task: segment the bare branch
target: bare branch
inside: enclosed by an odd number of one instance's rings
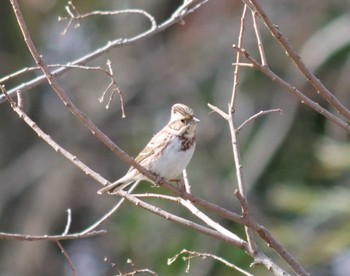
[[[57,240],[56,243],[60,249],[62,254],[64,255],[72,271],[74,276],[77,276],[77,272],[74,266],[72,261],[60,242],[60,241]]]
[[[152,193],[144,193],[140,194],[133,194],[134,197],[139,198],[151,198],[167,200],[176,203],[180,203],[179,197],[170,196],[162,194]]]
[[[223,235],[235,240],[240,243],[241,243],[245,242],[235,234],[229,231],[218,223],[214,221],[208,216],[193,205],[191,201],[180,198],[179,200],[181,204],[194,214],[197,217],[203,221],[209,226],[217,231]],[[187,183],[186,187],[189,186]]]
[[[185,23],[183,19],[184,16],[190,12],[188,11],[194,10],[198,8],[210,0],[183,0],[183,4],[177,8],[173,14],[172,13],[172,18],[179,18],[182,25],[186,24]]]
[[[267,66],[267,62],[265,53],[264,48],[262,42],[261,36],[258,28],[256,20],[257,14],[257,12],[253,11],[252,12],[252,16],[254,29],[257,40],[257,44],[259,51],[261,62],[261,63],[263,66]],[[243,46],[237,46],[241,48]]]
[[[230,130],[231,138],[232,149],[235,167],[236,169],[236,175],[238,187],[238,189],[242,197],[246,198],[246,190],[244,180],[243,170],[243,166],[241,160],[238,141],[235,124],[234,125],[233,118],[233,113],[231,112],[230,114],[230,118],[228,121]],[[257,250],[257,246],[255,241],[254,234],[250,228],[246,226],[245,227],[250,252],[256,252]],[[245,214],[244,213],[249,211],[249,209],[246,209],[242,208],[243,216],[245,216]],[[229,112],[235,109],[229,105]]]
[[[253,275],[237,266],[231,263],[224,259],[213,254],[196,252],[194,251],[190,251],[186,249],[183,249],[182,251],[171,258],[168,258],[167,264],[170,265],[178,259],[181,255],[188,254],[188,256],[187,257],[183,257],[183,260],[188,261],[187,270],[186,268],[186,273],[189,273],[190,264],[190,260],[193,258],[197,258],[199,257],[203,259],[210,258],[212,258],[224,264],[229,267],[238,271],[245,275],[249,276],[253,276]]]
[[[154,30],[157,28],[157,24],[155,18],[147,12],[143,10],[137,9],[127,9],[115,11],[95,11],[84,14],[79,14],[76,8],[71,4],[65,7],[69,17],[59,17],[59,21],[69,20],[68,21],[68,23],[65,29],[62,33],[63,35],[67,32],[73,21],[78,21],[78,24],[74,27],[79,27],[80,25],[80,21],[83,19],[94,16],[100,16],[104,15],[107,16],[111,16],[125,14],[140,14],[147,18],[150,22],[151,26],[150,30]]]
[[[287,56],[291,59],[306,79],[323,98],[327,100],[332,107],[348,121],[350,121],[350,110],[345,107],[324,85],[303,62],[301,58],[276,25],[272,23],[267,15],[259,3],[255,0],[241,0],[245,3],[248,4],[252,7],[252,11],[257,13],[266,26],[285,51]]]
[[[238,86],[239,72],[239,67],[238,65],[234,65],[233,80],[233,84],[231,100],[231,113],[235,112],[234,111],[236,98]],[[245,28],[245,21],[246,17],[247,5],[244,5],[242,13],[240,27],[238,39],[238,46],[239,44],[241,48],[243,44],[243,36]],[[241,55],[238,51],[236,54],[236,63],[240,63],[240,55]]]
[[[77,157],[66,150],[57,143],[47,134],[32,120],[30,118],[26,113],[12,102],[12,105],[11,103],[13,109],[24,122],[30,127],[31,127],[34,132],[49,145],[57,152],[61,154],[71,162],[80,168],[85,174],[90,176],[97,181],[104,184],[110,183],[97,173],[91,169],[78,159]]]
[[[191,186],[189,182],[187,174],[187,170],[185,168],[183,171],[183,180],[185,188],[185,191],[190,194],[191,194]]]
[[[124,39],[118,38],[114,40],[108,42],[103,46],[98,49],[79,58],[68,64],[71,65],[83,65],[92,60],[97,58],[114,48],[123,46],[134,43],[141,40],[148,38],[166,29],[179,22],[186,16],[190,14],[199,8],[210,0],[203,0],[199,1],[195,1],[196,5],[192,5],[188,8],[181,15],[181,19],[179,16],[175,16],[176,14],[176,10],[173,16],[166,20],[162,23],[145,31],[130,38]],[[45,82],[46,78],[44,74],[29,81],[8,90],[8,94],[13,97],[17,91],[25,92]],[[70,67],[62,67],[49,73],[54,77],[57,77],[62,75],[71,69]],[[2,95],[0,95],[0,103],[3,103],[7,99]]]
[[[64,232],[63,231],[62,235],[67,235],[69,231],[71,223],[71,209],[67,209],[67,221]]]
[[[228,115],[223,111],[217,107],[212,105],[209,103],[207,104],[209,108],[210,108],[215,112],[222,116],[225,120],[228,120],[229,119],[229,115]]]
[[[28,241],[48,241],[67,240],[78,239],[82,238],[86,238],[99,235],[104,234],[108,231],[105,230],[97,230],[99,231],[94,231],[82,234],[83,233],[76,233],[64,235],[32,235],[16,234],[10,233],[0,232],[0,240],[7,240]]]
[[[61,64],[54,64],[46,65],[50,68],[60,68],[64,67],[92,71],[97,71],[101,72],[105,74],[109,77],[110,81],[107,87],[103,92],[101,97],[99,98],[99,102],[103,102],[105,94],[109,91],[111,87],[113,87],[109,97],[109,99],[106,105],[106,109],[108,109],[115,93],[119,94],[120,106],[122,114],[122,118],[126,117],[125,113],[123,96],[115,79],[114,78],[113,70],[112,69],[110,60],[107,60],[106,64],[108,69],[102,67],[96,66],[91,66],[75,65],[69,64],[65,65]],[[0,84],[10,80],[11,79],[17,77],[22,74],[34,71],[40,70],[42,69],[38,66],[34,67],[28,67],[6,76],[0,80]]]
[[[143,269],[137,269],[136,266],[131,259],[128,259],[127,262],[131,267],[133,269],[132,271],[123,273],[118,269],[119,273],[117,276],[133,276],[140,273],[148,273],[155,276],[159,275],[155,272],[147,268]]]
[[[231,65],[236,66],[245,67],[254,68],[254,65],[250,63],[246,63],[240,62],[236,63],[238,62],[231,63],[233,64]],[[233,47],[235,46],[234,44]]]
[[[247,243],[240,239],[238,240],[231,237],[227,237],[216,231],[203,226],[183,218],[179,217],[161,209],[157,207],[151,205],[137,198],[130,195],[123,191],[118,192],[127,200],[136,206],[138,206],[165,219],[190,228],[196,231],[201,233],[223,241],[233,246],[241,249],[246,250]]]
[[[90,226],[83,231],[81,232],[83,233],[87,233],[91,231],[99,226],[105,221],[120,208],[120,206],[124,203],[125,199],[123,196],[114,207],[98,220]],[[136,181],[128,190],[127,193],[132,193],[132,192],[138,185],[140,181]]]
[[[233,83],[232,87],[231,100],[228,106],[228,113],[227,121],[229,125],[231,136],[232,151],[236,170],[236,176],[237,180],[238,188],[243,197],[246,198],[246,191],[244,183],[243,171],[238,143],[236,129],[233,118],[236,107],[236,103],[238,88],[239,71],[240,67],[236,64],[233,76]],[[254,238],[254,233],[249,227],[245,226],[245,229],[250,252],[254,252],[258,249]],[[247,8],[245,4],[242,13],[240,29],[238,41],[238,45],[242,46],[243,42],[243,38],[245,26],[245,20]],[[236,55],[236,63],[240,63],[240,57],[241,53],[237,52]],[[241,210],[244,212],[244,209]]]
[[[272,113],[277,112],[281,114],[282,114],[282,110],[280,109],[270,109],[272,110],[267,110],[261,111],[252,116],[243,122],[236,130],[237,134],[239,134],[242,129],[249,123],[261,116],[263,116]]]
[[[285,88],[290,92],[296,96],[301,100],[301,103],[305,104],[328,119],[350,133],[350,127],[349,123],[345,122],[321,106],[316,102],[312,100],[306,96],[299,90],[295,87],[271,71],[269,67],[263,66],[250,55],[247,50],[234,46],[235,49],[240,52],[253,64],[254,68],[258,70],[264,74],[273,81],[277,83],[281,86]]]

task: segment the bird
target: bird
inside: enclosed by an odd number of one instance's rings
[[[177,103],[172,106],[170,119],[168,123],[156,134],[153,137],[135,159],[138,163],[161,179],[168,181],[172,181],[176,179],[188,165],[193,155],[196,144],[196,131],[197,125],[200,121],[196,116],[192,108],[180,103]],[[137,181],[145,180],[152,183],[154,183],[132,166],[124,176],[112,183],[97,191],[97,193],[102,194],[106,193],[111,194],[115,194],[129,185]]]

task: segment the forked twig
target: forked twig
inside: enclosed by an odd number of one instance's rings
[[[214,221],[210,218],[206,214],[202,212],[196,207],[195,207],[191,201],[183,199],[184,198],[179,198],[180,204],[187,208],[190,212],[207,224],[209,226],[214,229],[218,232],[225,236],[229,237],[229,238],[237,241],[238,242],[243,244],[244,242],[242,239],[235,234],[223,227],[218,223]],[[190,185],[189,185],[187,177],[186,170],[184,170],[183,173],[185,177],[184,178],[185,185],[186,189],[186,192],[188,192]]]
[[[259,16],[265,25],[284,50],[286,54],[294,63],[299,70],[304,76],[307,81],[313,86],[316,92],[329,102],[332,107],[348,121],[350,121],[350,110],[343,105],[325,86],[313,73],[305,64],[288,40],[282,33],[276,24],[273,24],[259,3],[255,0],[241,0],[245,3],[252,9],[252,12],[256,12]],[[348,128],[347,131],[350,131]]]
[[[234,114],[236,109],[237,95],[238,91],[239,75],[240,67],[236,65],[234,70],[231,101],[228,105],[228,111],[227,113],[228,117],[227,121],[229,126],[231,137],[232,151],[236,172],[236,176],[238,188],[242,196],[246,199],[246,190],[244,182],[243,168],[241,160],[238,140],[234,118]],[[257,247],[253,231],[249,227],[245,226],[245,230],[249,247],[249,252],[257,252]],[[247,8],[245,4],[242,13],[240,28],[238,43],[238,45],[243,45],[243,38],[245,26],[245,20]],[[236,63],[240,63],[240,53],[236,51]],[[242,212],[246,212],[247,210],[242,209]]]
[[[110,60],[107,60],[106,64],[108,69],[98,66],[89,66],[69,64],[63,65],[65,64],[54,64],[46,65],[50,68],[62,68],[62,67],[78,69],[90,71],[97,71],[101,72],[105,74],[110,78],[110,82],[103,92],[101,97],[99,98],[99,102],[104,102],[104,97],[108,91],[112,88],[112,90],[110,94],[109,99],[106,105],[106,109],[108,109],[115,93],[119,94],[120,106],[122,114],[122,118],[126,117],[125,113],[123,97],[116,80],[115,80],[113,71],[112,69]],[[4,77],[0,80],[0,84],[8,81],[22,74],[35,71],[41,70],[42,69],[38,66],[34,67],[28,67],[13,73]]]
[[[262,65],[256,60],[252,57],[246,49],[238,47],[234,45],[234,48],[242,54],[243,54],[246,59],[253,65],[253,68],[258,70],[268,77],[268,78],[277,83],[281,86],[285,88],[300,99],[302,103],[308,106],[331,121],[336,124],[340,127],[349,132],[350,132],[350,127],[349,123],[336,116],[321,106],[316,102],[312,100],[306,96],[298,89],[280,77],[276,74],[267,66]]]
[[[115,11],[95,11],[83,14],[80,14],[76,8],[73,4],[72,1],[69,1],[67,6],[66,4],[65,9],[68,15],[68,17],[60,17],[59,16],[58,21],[63,21],[68,20],[67,26],[66,26],[64,30],[61,34],[64,36],[74,21],[77,21],[75,28],[79,27],[80,25],[81,20],[89,17],[96,16],[111,16],[125,14],[140,14],[147,18],[150,22],[151,26],[150,30],[153,30],[157,28],[157,24],[155,19],[152,15],[147,12],[143,10],[137,9],[127,9]]]
[[[183,250],[171,258],[168,258],[167,264],[170,265],[178,259],[181,255],[188,254],[188,256],[183,256],[183,260],[188,262],[187,264],[186,273],[189,273],[190,267],[190,260],[194,258],[200,258],[204,259],[207,258],[211,258],[216,260],[231,268],[236,270],[241,273],[247,276],[253,276],[253,275],[237,266],[234,264],[224,259],[213,254],[207,253],[203,253],[194,251],[190,251],[186,249],[183,249]]]
[[[181,13],[181,18],[178,16],[173,16],[167,19],[163,22],[159,24],[154,28],[151,25],[151,28],[132,37],[123,39],[119,38],[109,41],[103,46],[69,63],[72,65],[83,65],[92,60],[104,54],[114,48],[124,46],[145,39],[158,33],[183,20],[184,17],[194,12],[209,0],[197,0],[195,5],[191,5],[185,9],[183,13]],[[41,84],[46,81],[46,77],[43,73],[43,75],[37,77],[13,88],[8,90],[8,94],[12,97],[16,94],[17,91],[25,92]],[[50,73],[54,77],[61,76],[72,68],[69,67],[62,67]],[[7,99],[2,95],[0,95],[0,103],[3,103]]]
[[[83,233],[89,232],[95,229],[99,226],[105,221],[120,208],[123,203],[124,203],[125,199],[123,196],[122,198],[120,198],[117,204],[109,211],[105,214],[98,220],[90,226],[83,231]],[[126,192],[131,193],[135,190],[138,185],[140,181],[136,181],[128,190],[128,191]]]

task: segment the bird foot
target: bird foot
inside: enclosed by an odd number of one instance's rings
[[[152,184],[152,188],[156,187],[160,187],[164,182],[166,180],[162,177],[158,175],[157,174],[157,178],[155,182],[153,183]]]

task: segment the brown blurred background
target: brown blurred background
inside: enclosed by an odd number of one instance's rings
[[[115,97],[108,111],[97,100],[108,84],[106,76],[92,71],[72,70],[57,80],[80,109],[122,148],[132,155],[136,155],[153,135],[168,121],[171,104],[178,102],[194,107],[200,120],[196,152],[188,168],[193,193],[232,210],[240,210],[233,193],[235,180],[228,127],[222,118],[208,110],[207,102],[226,109],[232,89],[232,76],[235,53],[231,46],[236,43],[242,7],[241,1],[211,1],[185,19],[186,25],[176,25],[161,33],[128,46],[117,48],[89,64],[103,67],[109,58],[125,100],[126,118],[121,118],[119,99]],[[283,108],[283,115],[272,114],[257,120],[244,129],[240,136],[245,175],[254,216],[314,275],[330,275],[341,276],[350,274],[350,156],[349,135],[310,109],[258,72],[242,67],[236,121],[240,123],[262,109]],[[7,104],[0,104],[0,231],[38,235],[61,233],[65,228],[67,207],[72,209],[72,232],[79,231],[93,223],[112,207],[118,198],[95,194],[100,186],[44,143],[17,116]],[[162,275],[185,275],[186,263],[179,260],[169,267],[166,260],[184,248],[218,255],[257,275],[269,275],[264,268],[249,269],[251,259],[241,251],[173,224],[126,203],[102,228],[109,231],[105,236],[62,242],[80,275],[113,275],[131,270],[126,261],[132,259],[137,268],[148,268]],[[345,105],[349,107],[350,67],[350,3],[346,1],[322,1],[264,0],[260,3],[301,55],[305,62]],[[124,15],[113,17],[95,17],[82,21],[79,29],[71,28],[65,36],[60,35],[66,25],[56,18],[65,15],[65,1],[47,1],[27,0],[20,3],[34,42],[48,63],[67,63],[101,46],[114,38],[132,36],[149,27],[149,22],[139,15]],[[54,139],[111,182],[121,176],[129,168],[94,137],[67,111],[46,83],[24,94],[25,111]],[[73,275],[55,243],[0,241],[0,275]],[[5,0],[0,11],[0,78],[24,67],[34,65],[20,34],[9,3]],[[158,23],[169,17],[181,2],[172,0],[96,1],[73,1],[79,12],[133,8],[144,9],[156,17]],[[323,105],[327,106],[305,82],[264,27],[260,24],[268,62],[274,71]],[[190,275],[234,275],[238,273],[210,259],[191,261]],[[248,20],[244,47],[257,57],[256,40]],[[151,201],[165,209],[188,218],[193,216],[177,206],[163,201]],[[6,83],[7,90],[37,75],[33,73]],[[242,227],[227,221],[219,221],[227,228],[243,236]],[[138,192],[155,192],[149,184],[145,183],[138,188]],[[267,254],[280,263],[277,257],[262,244]]]

